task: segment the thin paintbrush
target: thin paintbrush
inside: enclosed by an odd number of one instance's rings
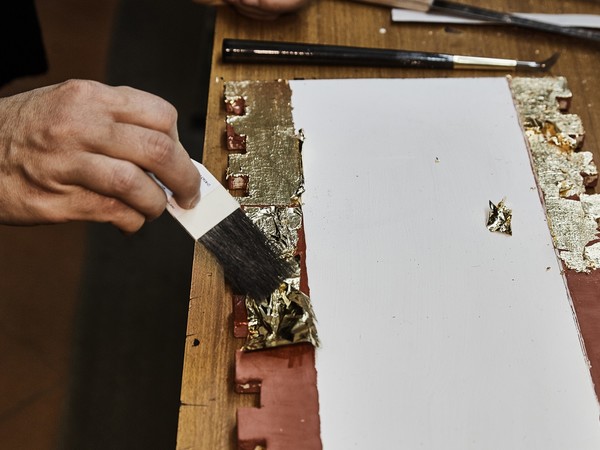
[[[397,50],[312,44],[228,39],[224,39],[222,47],[222,58],[224,62],[237,63],[289,63],[329,65],[380,66],[412,68],[445,69],[527,70],[536,70],[541,71],[548,70],[556,61],[560,55],[556,54],[544,61],[523,61],[508,59]]]
[[[280,283],[294,272],[293,264],[279,256],[269,243],[268,238],[246,215],[237,202],[204,166],[194,161],[201,174],[201,200],[195,208],[188,210],[180,208],[172,197],[171,191],[152,175],[167,195],[168,202],[167,209],[181,224],[192,237],[206,247],[217,259],[223,267],[225,278],[236,293],[246,294],[256,299],[266,298],[279,287]]]
[[[427,12],[442,12],[446,14],[455,15],[475,19],[496,22],[531,29],[558,34],[598,42],[600,42],[600,32],[576,28],[566,27],[536,20],[528,19],[507,13],[458,3],[444,0],[358,0],[363,2],[383,5],[398,8]]]

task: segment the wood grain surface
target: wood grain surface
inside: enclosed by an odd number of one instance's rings
[[[217,178],[224,180],[227,158],[224,142],[223,82],[234,80],[262,80],[308,78],[381,78],[502,76],[510,72],[446,71],[368,67],[303,66],[244,64],[228,65],[220,62],[222,38],[257,39],[399,49],[532,60],[541,60],[558,51],[562,57],[547,75],[567,77],[573,96],[571,112],[580,116],[587,131],[584,149],[594,153],[596,162],[600,162],[600,44],[578,41],[574,39],[502,26],[393,24],[387,8],[339,0],[316,0],[306,9],[270,22],[261,22],[245,18],[228,7],[219,7],[216,24],[203,162]],[[232,336],[231,295],[224,283],[221,269],[204,249],[197,245],[194,261],[182,388],[177,449],[235,449],[235,411],[237,407],[257,405],[257,396],[236,394],[233,390],[233,364],[235,350],[243,343]],[[470,4],[508,11],[600,14],[600,1],[591,0],[564,1],[520,0],[470,0]]]

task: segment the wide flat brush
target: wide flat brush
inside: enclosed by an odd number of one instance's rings
[[[593,41],[600,42],[600,32],[577,28],[565,27],[541,21],[524,18],[512,14],[458,3],[444,0],[359,0],[363,2],[378,4],[394,7],[426,12],[443,12],[444,14],[455,15],[468,18],[496,22],[540,31],[558,34]]]
[[[223,267],[225,279],[236,293],[246,294],[255,299],[266,298],[279,287],[282,281],[294,273],[293,263],[284,259],[273,249],[264,233],[248,218],[238,203],[204,166],[194,161],[201,175],[201,198],[197,206],[188,210],[179,207],[173,198],[171,191],[153,176],[166,193],[168,201],[167,209],[181,224],[192,237],[206,247],[217,259]]]
[[[558,59],[558,53],[543,61],[523,61],[508,59],[399,50],[298,43],[230,39],[224,39],[222,46],[222,58],[224,62],[235,63],[284,63],[332,65],[352,65],[357,66],[419,68],[436,69],[473,69],[496,70],[523,70],[544,71],[549,69]]]

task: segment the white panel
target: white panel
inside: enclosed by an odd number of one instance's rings
[[[568,296],[552,244],[508,86],[504,78],[475,79],[355,80],[292,81],[294,122],[306,135],[303,152],[306,192],[303,196],[309,282],[323,346],[316,354],[324,450],[373,449],[596,450],[600,448],[599,410]],[[498,202],[504,197],[514,213],[512,237],[489,232],[485,226],[489,201]]]

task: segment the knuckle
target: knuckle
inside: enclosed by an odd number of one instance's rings
[[[176,125],[178,118],[178,113],[175,107],[166,101],[162,101],[161,115],[162,119],[166,127],[169,129]]]
[[[90,220],[98,222],[105,222],[109,208],[114,208],[114,203],[118,203],[118,201],[109,197],[106,197],[96,192],[81,188],[75,193],[72,204],[79,220]]]
[[[176,127],[178,116],[176,108],[165,100],[159,97],[154,97],[151,103],[152,107],[151,114],[155,129],[168,133]]]
[[[71,79],[64,82],[59,85],[59,90],[66,100],[79,101],[94,97],[99,88],[100,84],[97,82],[89,80]]]
[[[45,136],[49,139],[66,139],[85,132],[83,117],[85,109],[89,104],[90,99],[97,97],[100,83],[88,80],[74,80],[69,80],[57,85],[52,102],[48,103],[50,107],[49,111],[50,115],[48,123],[45,130]]]
[[[124,163],[115,165],[112,170],[110,185],[112,190],[118,194],[124,194],[129,192],[134,189],[137,183],[137,177],[138,173],[133,165]]]
[[[156,202],[149,208],[147,213],[146,216],[148,220],[153,220],[161,216],[166,207],[166,198],[161,198],[160,200]]]
[[[112,222],[121,220],[128,215],[129,209],[126,205],[119,200],[115,198],[107,197],[102,197],[102,204],[97,206],[102,208],[102,213],[107,219],[107,221]]]
[[[173,140],[163,133],[157,132],[149,133],[147,142],[146,151],[150,162],[154,164],[161,165],[168,163],[173,155],[175,148],[175,144]]]
[[[116,198],[103,197],[101,207],[103,212],[104,220],[114,225],[124,231],[133,232],[138,230],[144,223],[144,217]]]
[[[44,130],[42,137],[43,140],[47,142],[52,142],[60,144],[63,144],[68,137],[73,135],[74,122],[70,118],[68,113],[62,107],[53,118],[55,119],[48,123]]]
[[[108,221],[124,232],[129,233],[133,233],[139,230],[145,222],[145,218],[134,210],[128,207],[116,199],[107,198],[104,206]]]

